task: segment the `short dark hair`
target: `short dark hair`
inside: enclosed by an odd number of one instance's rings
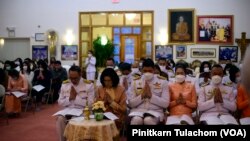
[[[167,62],[166,58],[165,57],[161,57],[157,60],[160,61],[161,60]]]
[[[240,72],[240,70],[237,66],[233,65],[232,65],[229,70],[229,77],[232,82],[236,83],[236,73]]]
[[[79,73],[80,75],[81,71],[81,68],[78,66],[74,65],[70,67],[69,72],[71,71],[75,71]]]
[[[187,68],[185,64],[181,63],[177,63],[175,67],[175,73],[177,69],[180,68],[184,70],[185,74],[187,74]]]
[[[19,72],[15,69],[11,69],[8,73],[9,76],[12,77],[18,77],[19,76]]]
[[[201,73],[204,72],[204,66],[207,64],[209,68],[209,70],[211,70],[211,66],[210,62],[206,61],[204,61],[201,63],[200,70]]]
[[[125,63],[120,64],[120,67],[119,67],[121,71],[125,71],[126,70],[131,71],[131,64],[125,62]]]
[[[113,63],[115,63],[114,59],[110,57],[110,58],[107,59],[107,61],[113,61]]]
[[[111,78],[112,82],[112,87],[117,87],[119,83],[119,77],[115,71],[113,70],[115,69],[110,68],[106,68],[102,73],[100,79],[102,86],[105,86],[104,81],[104,77],[108,76],[109,77]]]
[[[145,67],[150,67],[154,68],[154,61],[153,63],[152,59],[148,58],[143,61],[143,64],[142,68]]]
[[[61,65],[61,61],[55,61],[55,64],[57,64]]]
[[[219,64],[214,64],[216,65],[213,65],[212,69],[215,68],[221,68],[223,71],[223,67]]]

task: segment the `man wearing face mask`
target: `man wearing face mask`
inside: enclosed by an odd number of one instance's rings
[[[143,74],[141,77],[135,78],[132,82],[131,86],[128,91],[128,104],[131,108],[131,111],[129,115],[131,118],[131,125],[154,125],[159,124],[159,122],[163,121],[164,115],[164,109],[168,108],[169,102],[169,91],[166,79],[162,78],[161,76],[155,75],[154,74],[154,62],[150,59],[146,59],[143,63],[142,70]]]
[[[198,108],[201,113],[200,121],[205,124],[238,124],[234,117],[232,116],[230,112],[234,112],[236,109],[235,96],[234,96],[232,87],[229,87],[222,84],[223,70],[223,68],[219,65],[217,64],[212,67],[211,73],[211,77],[212,79],[210,84],[201,88],[201,89],[198,100]],[[214,122],[215,118],[218,122],[216,123]],[[230,121],[225,119],[231,119]],[[226,117],[224,118],[222,120],[222,117]]]
[[[55,61],[55,65],[53,70],[52,71],[52,87],[54,91],[53,96],[53,101],[51,101],[51,103],[55,102],[55,100],[56,102],[59,96],[59,94],[58,94],[62,84],[62,82],[68,78],[66,69],[61,66],[61,62],[59,61]]]
[[[69,70],[69,80],[64,81],[61,88],[60,92],[60,96],[58,100],[58,104],[64,108],[69,108],[82,109],[88,104],[87,106],[91,106],[94,100],[94,87],[93,83],[90,82],[92,81],[84,80],[81,76],[81,70],[79,66],[72,66]],[[60,141],[66,141],[66,138],[63,136],[66,125],[68,121],[71,117],[67,117],[60,115],[59,115],[56,120],[56,128],[59,138]]]
[[[161,71],[167,74],[169,78],[173,78],[175,76],[174,71],[170,68],[172,67],[168,66],[168,61],[167,63],[166,58],[159,58],[158,62],[159,68],[160,66]]]
[[[126,91],[127,91],[130,86],[133,79],[133,76],[131,72],[131,65],[128,63],[122,63],[120,66],[120,70],[122,74],[122,76],[120,76],[120,85],[124,87]]]
[[[96,69],[95,64],[96,66],[96,58],[97,57],[93,56],[93,51],[91,50],[88,51],[88,56],[85,61],[86,69],[87,76],[87,80],[89,80],[94,81],[95,79]]]

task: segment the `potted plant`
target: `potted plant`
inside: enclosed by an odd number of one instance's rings
[[[93,112],[95,117],[96,121],[100,121],[103,120],[104,115],[103,114],[105,110],[106,112],[106,109],[104,105],[104,102],[102,101],[98,101],[94,103],[92,109]]]
[[[112,43],[107,37],[108,36],[103,35],[102,36],[98,36],[93,42],[94,52],[96,59],[96,67],[105,67],[106,60],[111,57],[113,56],[114,49],[114,45]]]

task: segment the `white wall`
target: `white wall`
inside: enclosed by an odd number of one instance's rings
[[[241,35],[241,32],[247,32],[247,38],[250,38],[250,20],[249,16],[250,10],[249,8],[250,2],[249,0],[177,0],[120,0],[120,3],[116,4],[112,4],[111,0],[43,0],[39,1],[33,0],[0,0],[0,36],[8,37],[8,33],[5,27],[12,26],[16,27],[16,37],[31,37],[31,44],[39,44],[34,41],[34,34],[40,32],[45,32],[49,29],[53,29],[57,31],[60,39],[58,44],[57,53],[57,59],[61,59],[61,52],[60,45],[64,43],[63,38],[66,34],[66,30],[71,29],[76,36],[75,44],[78,44],[78,16],[79,12],[96,11],[125,11],[148,10],[154,10],[154,44],[160,44],[158,38],[161,29],[167,32],[168,22],[167,11],[168,9],[183,8],[195,8],[196,15],[234,15],[234,37],[238,39]],[[195,58],[190,58],[190,48],[210,47],[217,49],[217,54],[215,60],[218,61],[218,45],[198,45],[188,45],[187,61],[191,61]],[[72,61],[64,61],[63,64],[69,64],[73,63]],[[78,65],[78,61],[74,62]],[[38,28],[39,24],[41,28]],[[47,44],[45,42],[41,44]]]

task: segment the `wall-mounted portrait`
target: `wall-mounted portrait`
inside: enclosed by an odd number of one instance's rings
[[[46,45],[32,45],[32,58],[33,60],[37,60],[42,59],[43,60],[44,59],[48,59],[48,46]]]
[[[185,45],[176,45],[176,59],[186,59],[187,57],[187,46]]]
[[[169,43],[173,44],[184,43],[194,43],[194,9],[170,9],[168,12],[169,20],[169,24],[168,22],[169,28]]]
[[[61,56],[62,54],[61,59],[64,60],[77,60],[78,58],[78,49],[77,45],[62,45],[61,48],[62,46],[61,51],[62,51]]]
[[[231,60],[231,62],[237,62],[238,60],[238,46],[219,46],[219,60],[220,62],[227,61]]]
[[[197,16],[197,36],[196,34],[197,43],[203,44],[201,43],[208,44],[233,44],[233,30],[234,32],[233,25],[233,15],[217,15],[213,16],[209,15],[210,16]]]
[[[154,60],[158,60],[160,58],[173,59],[173,46],[171,45],[155,45],[155,57],[156,59]]]

